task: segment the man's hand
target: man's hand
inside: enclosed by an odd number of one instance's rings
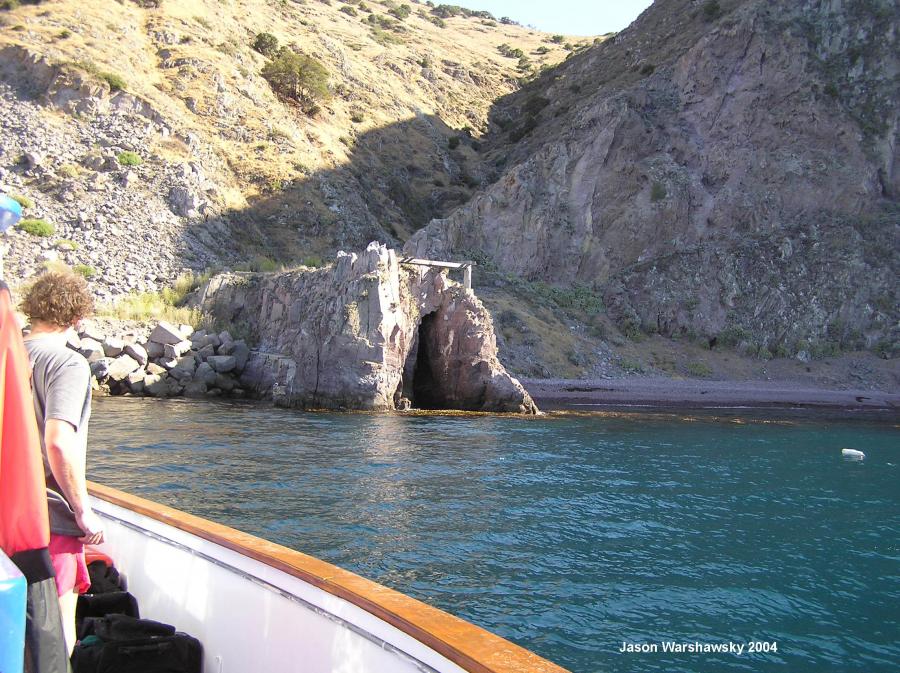
[[[91,510],[89,509],[80,514],[76,513],[76,523],[86,535],[79,538],[82,543],[95,545],[103,542],[104,538],[103,525],[101,519]]]

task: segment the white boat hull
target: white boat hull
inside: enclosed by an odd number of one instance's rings
[[[237,673],[263,671],[283,673],[390,673],[483,671],[488,672],[536,671],[558,673],[564,670],[513,644],[450,615],[322,561],[211,522],[97,485],[90,485],[94,509],[105,520],[107,541],[101,548],[127,577],[129,589],[138,599],[142,617],[172,624],[199,639],[204,645],[204,673]]]

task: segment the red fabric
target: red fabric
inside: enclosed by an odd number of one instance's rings
[[[84,545],[75,537],[50,534],[49,551],[56,576],[55,578],[59,597],[75,590],[79,594],[86,592],[90,587],[90,578],[85,558]]]
[[[30,384],[31,370],[20,332],[14,316],[8,290],[4,286],[0,291],[0,419],[0,535],[0,547],[9,556],[22,551],[46,548],[50,537],[43,464]]]

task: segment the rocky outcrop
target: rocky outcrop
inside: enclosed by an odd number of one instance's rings
[[[260,347],[250,355],[240,380],[241,386],[256,395],[273,397],[278,404],[307,408],[388,410],[408,407],[536,413],[536,407],[527,392],[499,363],[491,317],[473,292],[452,281],[440,272],[414,267],[402,267],[394,251],[374,242],[361,254],[339,253],[334,264],[321,269],[301,268],[290,272],[266,274],[226,274],[213,278],[205,288],[201,306],[221,320],[243,327]]]
[[[726,1],[702,3],[674,0],[656,4],[615,39],[577,55],[496,107],[493,121],[510,132],[496,133],[488,148],[508,155],[506,171],[497,182],[448,217],[433,222],[410,239],[404,252],[418,256],[482,255],[499,268],[535,280],[593,285],[604,293],[610,314],[623,328],[674,335],[695,334],[712,340],[726,331],[742,330],[765,349],[795,351],[806,341],[870,347],[896,337],[900,256],[897,249],[900,172],[900,87],[897,43],[900,19],[896,3]]]

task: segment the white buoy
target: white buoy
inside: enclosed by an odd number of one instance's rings
[[[850,460],[862,460],[865,458],[865,454],[861,451],[855,449],[847,448],[842,448],[842,454],[843,458]]]

